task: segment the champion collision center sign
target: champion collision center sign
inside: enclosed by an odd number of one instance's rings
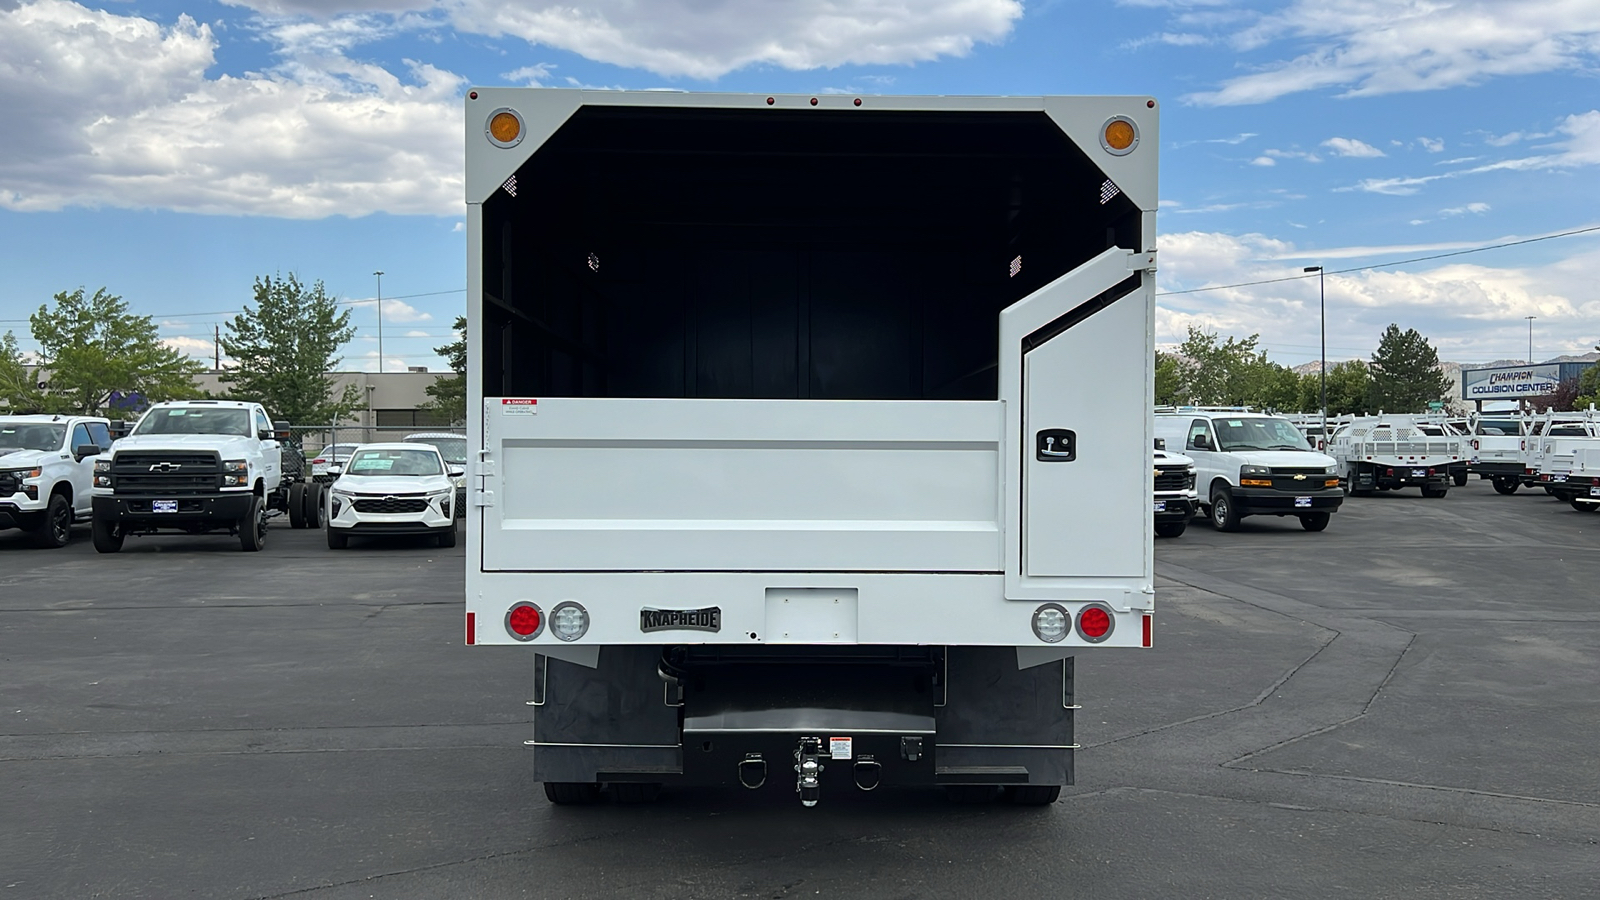
[[[1494,400],[1549,395],[1556,391],[1560,383],[1560,364],[1541,364],[1535,365],[1468,370],[1462,370],[1462,397],[1467,400]]]

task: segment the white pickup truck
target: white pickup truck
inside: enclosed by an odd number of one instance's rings
[[[72,524],[89,520],[94,457],[112,444],[107,418],[64,415],[0,415],[0,528],[18,528],[30,533],[37,547],[58,548],[68,543]]]
[[[94,462],[93,541],[98,552],[119,552],[127,536],[172,531],[200,534],[222,531],[239,536],[242,550],[255,551],[262,549],[270,511],[287,512],[294,527],[319,527],[322,520],[322,486],[303,478],[297,455],[289,453],[298,462],[285,474],[284,428],[273,424],[260,403],[222,400],[194,400],[160,403],[150,408],[128,435]]]

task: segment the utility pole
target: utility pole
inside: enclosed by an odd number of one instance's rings
[[[1533,341],[1533,322],[1538,316],[1529,316],[1523,317],[1529,321],[1529,330],[1527,364],[1533,365],[1532,351]]]
[[[220,325],[214,325],[214,370],[221,372],[220,361]]]
[[[378,327],[378,348],[379,352],[378,367],[378,372],[382,374],[384,362],[383,357],[382,312],[381,278],[384,273],[382,270],[378,270],[373,273],[377,278],[377,305],[378,313],[377,317]]]
[[[1319,381],[1320,387],[1321,429],[1318,441],[1318,449],[1322,450],[1326,445],[1327,431],[1326,366],[1325,289],[1325,279],[1323,266],[1307,266],[1303,271],[1307,273],[1316,272],[1319,279],[1319,317],[1321,334],[1320,369]]]

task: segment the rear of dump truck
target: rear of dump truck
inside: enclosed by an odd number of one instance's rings
[[[534,773],[554,802],[648,798],[664,785],[735,785],[796,793],[808,806],[831,793],[891,786],[947,786],[967,795],[1005,788],[1018,803],[1049,803],[1074,776],[1077,653],[1150,646],[1153,603],[1150,480],[1158,104],[1146,97],[993,98],[712,95],[477,88],[466,99],[470,465],[465,640],[531,651],[529,684],[489,686],[530,703]]]

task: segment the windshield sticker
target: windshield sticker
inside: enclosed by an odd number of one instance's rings
[[[1243,420],[1229,420],[1226,424],[1230,427],[1235,427],[1235,428],[1243,426]]]
[[[391,458],[383,458],[365,457],[356,461],[352,467],[352,471],[365,471],[369,470],[384,471],[392,470],[395,460]]]
[[[186,415],[187,411],[186,409],[179,408],[175,409],[170,409],[166,412],[168,416],[181,416]]]

